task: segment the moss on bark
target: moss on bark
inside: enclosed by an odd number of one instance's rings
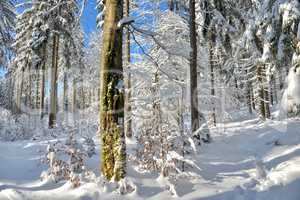
[[[116,0],[112,0],[108,1],[105,1],[105,18],[103,30],[103,38],[101,59],[100,98],[100,130],[102,146],[102,157],[101,170],[104,176],[109,180],[113,180],[118,181],[125,177],[126,157],[126,152],[123,121],[124,119],[124,94],[123,90],[119,88],[119,81],[123,81],[122,54],[122,30],[117,27],[117,23],[122,17],[122,1]]]

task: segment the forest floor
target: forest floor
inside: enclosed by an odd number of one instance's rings
[[[70,183],[62,182],[56,183],[39,180],[39,176],[46,167],[40,161],[44,154],[43,152],[49,141],[28,141],[0,142],[0,200],[63,200],[68,199],[72,200],[133,199],[149,199],[156,200],[170,198],[174,199],[221,200],[300,200],[300,121],[296,120],[274,121],[261,122],[257,119],[249,119],[242,122],[233,122],[219,125],[212,131],[213,143],[202,145],[196,157],[196,162],[201,170],[189,178],[179,179],[174,186],[178,195],[172,195],[158,175],[138,172],[130,166],[128,170],[128,177],[137,187],[135,192],[122,196],[115,193],[107,186],[103,188],[98,183],[85,183],[73,190]],[[87,167],[99,175],[99,153],[87,161]]]

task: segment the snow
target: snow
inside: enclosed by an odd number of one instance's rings
[[[0,141],[0,200],[22,200],[26,199],[35,200],[41,199],[48,200],[61,200],[65,199],[80,200],[125,199],[165,199],[170,198],[174,199],[221,200],[299,200],[300,196],[300,137],[299,132],[300,124],[297,119],[290,119],[282,121],[267,121],[263,123],[256,118],[251,118],[241,122],[235,121],[224,124],[220,124],[215,128],[211,130],[213,140],[212,144],[203,144],[199,149],[194,162],[201,170],[178,174],[176,181],[147,172],[140,172],[131,161],[128,165],[128,177],[120,183],[120,187],[115,183],[108,183],[99,176],[99,153],[88,159],[86,163],[87,168],[95,172],[96,176],[93,181],[87,180],[82,183],[80,187],[74,189],[70,182],[60,182],[56,183],[50,180],[40,181],[40,177],[46,166],[40,163],[49,141],[37,140],[32,141],[28,140],[9,142]],[[135,140],[130,140],[129,149],[134,145]],[[95,152],[99,152],[99,142]],[[123,192],[127,195],[119,195]]]
[[[121,19],[118,23],[117,27],[120,28],[125,25],[127,25],[133,23],[135,21],[135,17],[125,17]]]
[[[299,67],[296,66],[291,68],[288,75],[287,80],[288,85],[283,94],[281,105],[282,110],[281,111],[281,115],[288,113],[295,113],[295,114],[299,113],[300,97],[300,72]]]

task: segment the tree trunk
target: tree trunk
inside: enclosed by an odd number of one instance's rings
[[[14,111],[13,96],[13,91],[15,90],[13,90],[15,82],[15,80],[12,74],[12,72],[10,72],[9,75],[9,108],[12,112]]]
[[[266,72],[264,64],[259,63],[257,67],[257,73],[259,88],[259,95],[258,100],[259,102],[260,114],[263,120],[267,119],[265,118],[270,118],[270,112],[269,99],[269,95],[267,86],[266,81]]]
[[[246,80],[245,79],[246,85],[246,101],[248,108],[249,113],[251,114],[253,113],[252,104],[251,94],[252,88],[251,80],[249,80],[250,78],[248,76],[249,71],[247,70],[245,70]]]
[[[51,76],[51,84],[50,99],[50,103],[49,122],[49,128],[53,128],[55,126],[56,120],[56,116],[57,98],[57,77],[58,63],[58,59],[59,41],[59,36],[58,34],[54,34],[53,39],[52,61]]]
[[[32,79],[31,68],[29,68],[28,71],[28,86],[27,95],[26,95],[28,99],[27,98],[27,103],[24,105],[27,105],[29,109],[31,109],[33,105],[33,101],[34,97],[33,99],[32,88],[33,88],[32,86],[33,82]]]
[[[124,78],[125,80],[125,103],[124,107],[125,115],[125,119],[124,123],[125,135],[128,137],[132,137],[132,128],[131,109],[131,105],[130,101],[131,97],[131,83],[130,64],[131,60],[130,49],[130,34],[128,26],[125,30],[125,65],[127,70],[126,75]],[[125,0],[124,9],[124,17],[129,17],[130,9],[130,0]]]
[[[75,79],[73,77],[72,86],[72,114],[73,122],[74,126],[76,123],[76,119],[77,103],[77,90],[76,86],[77,87]]]
[[[267,81],[266,68],[264,64],[263,73],[264,89],[264,95],[265,111],[266,113],[265,114],[266,118],[270,118],[271,116],[270,108],[270,104],[269,101],[270,103],[269,89]]]
[[[265,110],[266,114],[265,115],[267,119],[268,117],[268,120],[271,116],[269,99],[270,99],[269,96],[269,91],[267,85],[264,89],[264,96],[265,106]]]
[[[195,0],[189,0],[189,5],[190,19],[189,23],[190,29],[190,43],[191,47],[190,62],[190,84],[191,104],[191,129],[193,133],[199,129],[199,121],[198,100],[198,93],[197,88],[198,90],[197,83],[197,36],[195,18],[196,18],[195,13]]]
[[[24,67],[21,71],[21,80],[18,80],[18,82],[20,81],[19,85],[18,83],[17,85],[17,89],[16,104],[16,113],[19,114],[21,113],[21,104],[22,96],[24,85]]]
[[[211,95],[213,99],[212,106],[211,116],[212,120],[213,126],[216,126],[216,122],[215,103],[215,93],[214,82],[215,84],[214,75],[214,68],[213,53],[214,49],[213,48],[215,44],[216,40],[215,32],[214,29],[210,31],[209,36],[209,52],[210,66],[211,84]]]
[[[40,72],[38,68],[36,71],[37,76],[36,77],[36,89],[35,93],[36,91],[35,102],[35,108],[36,110],[40,109],[40,96],[39,91],[40,93],[39,87],[40,89],[40,85],[41,79],[40,81],[41,76],[40,78]]]
[[[278,104],[278,99],[277,88],[278,90],[277,83],[276,78],[277,80],[276,76],[277,77],[276,75],[275,77],[272,78],[274,78],[273,81],[273,98],[276,104]]]
[[[72,109],[73,115],[76,111],[76,91],[77,93],[76,88],[76,84],[74,79],[73,78],[72,89],[73,87],[72,101]]]
[[[80,107],[81,109],[85,109],[86,99],[85,101],[85,96],[86,94],[84,90],[83,83],[81,80],[81,86],[80,90],[81,96],[80,94],[81,98]]]
[[[250,114],[254,113],[253,112],[252,108],[252,104],[251,99],[252,101],[251,96],[251,92],[252,88],[251,87],[251,82],[250,84],[249,80],[247,80],[247,89],[246,87],[247,91],[247,98],[246,96],[248,108]]]
[[[169,10],[173,12],[175,9],[175,5],[174,0],[169,0],[168,2]]]
[[[64,83],[63,90],[63,108],[64,112],[67,112],[68,110],[68,79],[67,74],[68,73],[64,72],[64,76],[63,85]]]
[[[277,102],[277,98],[276,83],[276,79],[274,75],[271,75],[270,91],[270,102],[272,106],[273,106],[279,102]]]
[[[251,97],[252,109],[255,110],[256,110],[255,97],[253,87],[251,82],[250,84],[251,92],[250,90]]]
[[[123,95],[124,91],[118,86],[122,85],[123,76],[122,61],[122,30],[117,28],[118,21],[122,18],[123,10],[122,0],[105,0],[105,17],[103,31],[103,38],[101,58],[100,77],[100,130],[102,146],[102,161],[101,169],[104,176],[109,180],[113,180],[118,181],[125,177],[126,157],[126,151],[124,129],[124,99]]]
[[[263,71],[261,64],[258,64],[257,67],[257,73],[259,88],[258,94],[258,98],[260,113],[261,118],[264,120],[266,119],[265,104],[264,99],[265,101],[264,96],[264,91],[263,78],[263,74],[262,69]]]
[[[64,67],[64,76],[63,85],[64,83],[63,90],[63,108],[64,112],[67,112],[68,110],[69,105],[68,92],[69,88],[68,81],[68,74],[67,74],[71,64],[70,63],[70,53],[69,48],[70,48],[68,39],[66,36],[65,41],[66,39],[64,46],[64,55],[66,62],[66,63]]]
[[[40,89],[40,93],[41,97],[40,98],[40,115],[41,119],[43,118],[44,114],[45,91],[46,72],[46,65],[47,59],[46,55],[47,45],[45,44],[43,48],[43,56],[42,73],[42,77]]]

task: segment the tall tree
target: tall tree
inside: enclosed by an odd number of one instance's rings
[[[131,83],[130,64],[131,60],[130,47],[130,35],[129,28],[128,26],[125,30],[125,56],[126,76],[124,77],[125,81],[125,106],[124,104],[125,118],[124,124],[125,130],[125,135],[128,137],[132,137],[132,129],[131,102],[130,103],[131,97]],[[125,0],[124,5],[124,17],[129,17],[130,11],[130,0]]]
[[[29,66],[30,61],[31,63],[31,58],[32,52],[31,48],[28,48],[28,45],[31,41],[32,26],[30,22],[31,17],[32,19],[33,12],[29,10],[25,10],[24,12],[18,15],[16,23],[16,33],[14,44],[11,46],[15,49],[16,55],[14,59],[14,64],[12,65],[11,66],[14,73],[16,83],[15,86],[15,105],[14,112],[17,113],[21,113],[21,108],[23,92],[25,83],[24,82],[25,72]]]
[[[119,0],[106,0],[102,2],[105,7],[105,14],[103,28],[103,38],[101,58],[100,79],[100,130],[102,146],[102,165],[101,167],[103,175],[109,180],[113,180],[118,181],[125,177],[126,156],[125,137],[123,124],[124,122],[124,113],[123,80],[122,57],[122,29],[118,27],[118,22],[122,19],[123,11],[123,1]]]
[[[49,123],[49,128],[53,128],[56,122],[56,113],[57,95],[57,80],[58,62],[59,54],[58,56],[59,44],[59,35],[56,33],[55,32],[53,36],[52,53],[52,57],[51,76],[51,83],[50,88],[51,86],[50,95],[50,107],[49,118],[48,125]]]
[[[53,0],[50,2],[52,6],[51,14],[49,19],[51,22],[53,42],[52,55],[51,81],[50,102],[49,124],[49,128],[52,128],[55,124],[56,119],[57,95],[58,61],[59,63],[59,50],[60,38],[63,39],[61,35],[68,39],[63,40],[63,42],[67,42],[71,40],[74,41],[74,35],[72,35],[72,31],[77,27],[78,22],[77,17],[79,9],[78,8],[78,2],[71,0]],[[77,53],[78,59],[81,59],[79,53]]]
[[[198,97],[198,86],[197,82],[198,78],[197,73],[197,38],[196,25],[195,4],[195,0],[189,0],[189,10],[190,18],[189,22],[190,30],[190,44],[191,48],[190,61],[190,84],[191,104],[191,118],[192,132],[196,132],[199,128],[199,124]]]
[[[215,100],[216,102],[215,93],[215,74],[214,69],[215,71],[214,52],[214,48],[213,48],[216,42],[215,33],[215,29],[211,29],[208,35],[209,35],[208,49],[209,53],[210,69],[211,87],[211,95],[213,99],[211,100],[213,101],[212,105],[211,118],[213,126],[216,126],[216,117]]]

